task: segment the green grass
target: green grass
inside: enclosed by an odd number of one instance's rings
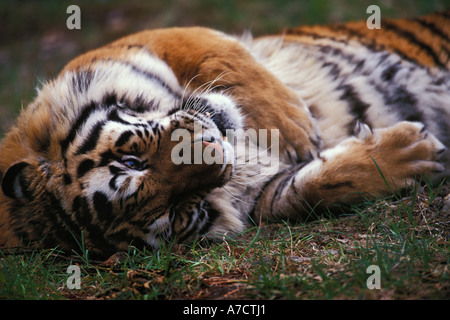
[[[393,197],[352,208],[351,215],[333,219],[325,219],[303,224],[295,224],[286,222],[251,228],[239,236],[216,243],[208,243],[203,240],[181,245],[169,243],[158,251],[142,250],[130,247],[128,252],[117,255],[116,260],[110,259],[106,262],[92,261],[87,254],[63,253],[57,249],[16,252],[3,251],[0,256],[0,299],[133,299],[144,300],[169,299],[447,299],[450,293],[449,262],[450,213],[443,211],[443,196],[449,192],[450,186],[444,185],[439,191],[425,186],[425,190],[412,190],[410,195],[400,198]],[[81,289],[68,289],[66,282],[70,274],[65,273],[70,264],[79,265],[81,272]],[[366,282],[371,273],[367,273],[367,268],[371,265],[379,266],[381,273],[381,289],[368,290]]]

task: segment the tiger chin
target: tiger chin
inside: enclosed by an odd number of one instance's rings
[[[78,250],[82,244],[92,255],[105,256],[130,246],[157,248],[164,241],[184,242],[203,237],[214,240],[241,232],[252,223],[284,219],[301,220],[334,205],[348,204],[388,194],[391,186],[396,190],[414,184],[417,176],[428,175],[437,180],[449,176],[450,104],[449,40],[442,31],[449,13],[435,13],[418,19],[386,20],[384,30],[365,30],[363,22],[287,29],[282,34],[255,38],[248,35],[236,37],[202,27],[160,29],[140,32],[79,56],[69,62],[56,79],[44,84],[31,104],[24,109],[0,146],[0,176],[2,180],[0,199],[0,248],[25,246],[58,247],[66,251]]]

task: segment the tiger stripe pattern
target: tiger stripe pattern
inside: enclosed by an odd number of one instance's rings
[[[0,177],[3,183],[0,198],[0,248],[23,246],[59,247],[65,250],[85,248],[93,255],[106,256],[130,246],[158,248],[161,242],[174,240],[184,242],[203,237],[213,240],[241,232],[252,223],[283,219],[304,220],[328,209],[380,196],[413,184],[418,175],[428,175],[437,182],[450,175],[450,87],[449,36],[450,11],[446,11],[412,19],[382,20],[380,29],[367,30],[364,21],[325,26],[309,26],[287,29],[279,34],[253,38],[249,33],[239,37],[200,27],[160,29],[140,32],[79,56],[68,63],[58,76],[41,87],[35,99],[21,114],[0,145]],[[221,160],[212,163],[203,159],[188,163],[174,162],[174,154],[191,159],[198,150]],[[277,132],[263,144],[261,129]],[[188,132],[188,137],[181,148],[179,132]],[[250,130],[257,132],[256,138],[241,134]],[[230,139],[227,132],[239,132]],[[258,154],[258,161],[254,161],[250,154]],[[275,153],[278,161],[272,162]]]

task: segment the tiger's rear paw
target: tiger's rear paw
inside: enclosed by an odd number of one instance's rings
[[[372,154],[373,160],[376,162],[380,161],[380,169],[385,171],[395,180],[399,181],[403,180],[410,184],[416,175],[432,175],[437,172],[441,172],[445,169],[442,164],[438,162],[439,158],[445,153],[446,148],[434,135],[427,131],[424,125],[418,122],[400,122],[392,127],[384,129],[376,129],[373,133],[374,144],[376,147]]]

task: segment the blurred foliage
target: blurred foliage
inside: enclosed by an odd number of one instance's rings
[[[382,17],[400,17],[418,15],[444,9],[448,0],[385,0],[381,1],[369,0],[245,0],[153,0],[149,1],[127,0],[93,0],[85,1],[47,0],[43,1],[31,0],[0,0],[0,90],[0,135],[9,128],[22,107],[29,103],[35,94],[35,87],[39,87],[41,83],[57,75],[59,70],[73,57],[85,51],[97,47],[123,35],[145,29],[178,26],[202,25],[234,34],[249,30],[256,35],[276,32],[286,27],[309,24],[337,22],[362,19],[367,19],[366,8],[372,4],[380,5]],[[81,30],[69,30],[66,26],[66,19],[70,16],[65,11],[70,4],[77,4],[81,10]]]

